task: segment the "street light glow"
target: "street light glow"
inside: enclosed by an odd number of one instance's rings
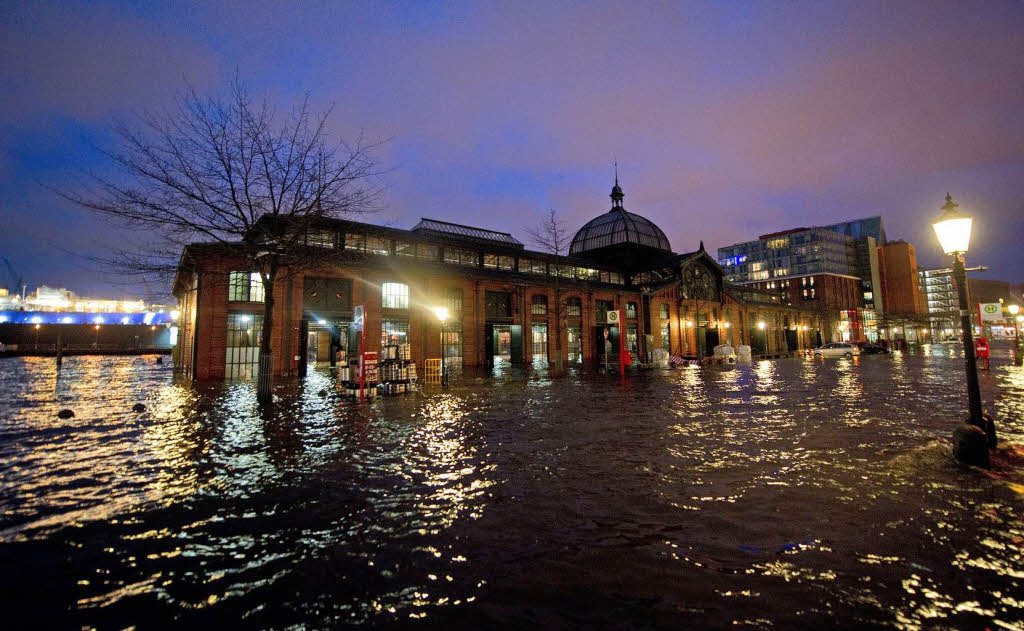
[[[1016,304],[1012,304],[1007,307],[1010,314],[1014,316],[1018,314],[1020,310],[1020,306]]]
[[[442,323],[446,321],[449,315],[448,309],[444,307],[433,307],[432,310],[433,312]]]
[[[946,202],[942,208],[943,213],[937,221],[933,223],[933,228],[945,254],[950,255],[964,254],[968,251],[973,221],[971,217],[958,210],[958,204],[952,201],[951,196],[947,193]]]
[[[757,324],[757,328],[763,330],[766,328],[767,324],[763,321],[759,321]]]

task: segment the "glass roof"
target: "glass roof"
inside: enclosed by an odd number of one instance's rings
[[[509,246],[522,248],[523,244],[508,233],[463,225],[426,218],[423,218],[413,227],[412,231],[438,233],[453,236],[494,242]]]
[[[574,255],[618,244],[631,243],[671,252],[671,247],[666,236],[655,224],[643,217],[616,207],[610,211],[593,219],[582,227],[575,236],[570,246],[569,254]]]

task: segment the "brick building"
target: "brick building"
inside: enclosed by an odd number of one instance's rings
[[[755,354],[781,354],[820,343],[824,324],[816,312],[784,304],[774,293],[727,285],[721,267],[703,248],[684,254],[673,253],[663,232],[649,220],[623,209],[623,192],[616,181],[611,210],[591,220],[576,233],[566,257],[528,250],[508,233],[423,218],[411,231],[344,220],[326,220],[305,235],[308,248],[315,248],[322,262],[316,267],[282,275],[275,287],[274,375],[300,375],[310,362],[351,359],[360,351],[377,351],[387,343],[408,344],[415,362],[444,355],[450,367],[479,367],[500,363],[548,362],[557,355],[567,362],[596,365],[606,361],[606,338],[612,340],[610,362],[614,362],[619,333],[626,336],[628,349],[644,361],[658,349],[690,357],[708,355],[717,343],[751,344]],[[264,298],[261,280],[224,246],[197,244],[186,247],[173,287],[181,310],[178,369],[195,380],[250,378],[256,370]],[[358,334],[352,323],[356,306],[365,308],[364,331]],[[622,325],[609,324],[607,315],[610,310],[621,310]],[[434,313],[444,306],[451,316],[442,324]]]

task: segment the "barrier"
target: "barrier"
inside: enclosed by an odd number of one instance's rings
[[[438,358],[439,359],[426,359],[424,367],[424,383],[429,384],[441,384],[442,370],[442,360]]]

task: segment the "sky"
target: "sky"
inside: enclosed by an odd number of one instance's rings
[[[387,170],[385,206],[368,220],[408,228],[424,216],[510,232],[526,242],[525,230],[551,207],[574,229],[609,209],[615,159],[628,208],[660,225],[677,253],[694,250],[702,239],[709,250],[784,229],[882,215],[889,238],[910,240],[923,267],[945,264],[930,227],[947,191],[976,218],[969,264],[989,266],[984,278],[1024,282],[1024,2],[655,2],[356,3],[352,2],[1,2],[0,10],[0,250],[28,285],[62,286],[89,296],[159,295],[166,287],[139,286],[95,269],[86,259],[126,237],[103,220],[67,204],[51,191],[109,166],[97,148],[110,147],[114,122],[170,106],[187,84],[204,94],[221,94],[236,73],[253,92],[287,110],[308,91],[316,108],[334,107],[329,129],[334,137],[388,139],[376,157]]]

